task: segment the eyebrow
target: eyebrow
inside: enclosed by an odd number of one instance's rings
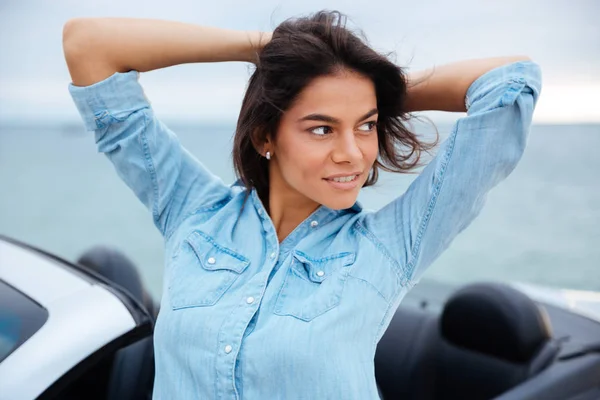
[[[299,119],[297,122],[308,121],[321,121],[336,124],[340,123],[339,119],[327,115],[319,114],[309,114]],[[378,113],[377,108],[374,108],[361,117],[358,121],[362,121]]]

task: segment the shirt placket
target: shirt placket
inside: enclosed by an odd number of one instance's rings
[[[238,305],[228,318],[224,322],[219,332],[216,369],[217,369],[217,390],[218,398],[225,399],[238,399],[239,397],[235,382],[235,370],[236,362],[245,332],[249,324],[259,307],[263,297],[265,288],[267,275],[266,273],[258,273],[245,287],[244,293],[241,293]]]
[[[217,381],[217,392],[218,398],[229,399],[239,399],[239,388],[236,387],[235,370],[237,358],[245,335],[246,330],[261,304],[269,277],[278,260],[279,246],[276,234],[273,230],[272,225],[265,220],[269,218],[261,205],[258,212],[266,232],[267,244],[267,255],[264,261],[266,267],[263,272],[256,274],[244,287],[244,293],[240,294],[239,304],[231,314],[224,322],[219,332],[216,369]]]

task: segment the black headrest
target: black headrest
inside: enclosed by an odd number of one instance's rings
[[[507,285],[498,283],[477,283],[464,287],[451,296],[444,308],[441,319],[441,332],[443,337],[455,345],[517,363],[524,363],[530,360],[541,347],[551,336],[550,325],[542,309],[523,293]]]

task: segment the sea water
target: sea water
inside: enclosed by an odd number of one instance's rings
[[[520,281],[558,287],[600,291],[600,125],[533,125],[524,157],[512,174],[489,193],[486,205],[477,219],[463,232],[431,267],[423,278],[459,283],[485,280]],[[0,233],[32,244],[73,261],[85,250],[97,244],[114,246],[125,252],[139,267],[146,285],[157,299],[162,292],[163,241],[152,222],[150,214],[121,181],[104,155],[97,153],[92,132],[84,132],[82,125],[28,125],[0,125]],[[218,126],[189,125],[183,126],[170,125],[185,146],[207,167],[227,183],[234,182],[231,153],[234,124]],[[383,173],[377,186],[362,190],[359,199],[365,208],[378,209],[404,192],[416,175]],[[451,125],[437,125],[442,140],[448,135]]]

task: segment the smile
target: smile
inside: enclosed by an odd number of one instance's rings
[[[330,185],[334,188],[340,190],[347,190],[354,189],[358,184],[358,178],[360,174],[352,175],[343,177],[325,178],[324,180]]]
[[[331,178],[330,180],[337,182],[350,182],[354,180],[359,176],[357,175],[352,175],[344,177],[339,177]]]

